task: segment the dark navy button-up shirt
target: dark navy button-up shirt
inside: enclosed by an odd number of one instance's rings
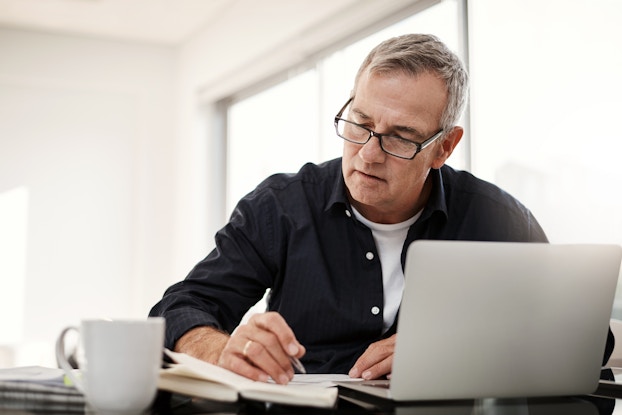
[[[193,327],[208,325],[231,333],[246,312],[270,289],[268,309],[279,312],[283,316],[307,351],[302,361],[310,373],[347,373],[357,359],[371,343],[395,333],[395,327],[383,334],[383,290],[381,266],[371,231],[352,215],[341,170],[341,158],[318,165],[306,164],[297,174],[278,174],[270,177],[239,202],[226,226],[216,234],[216,248],[192,270],[185,280],[170,287],[149,314],[166,317],[166,347],[172,348],[178,338]],[[439,170],[431,170],[429,179],[434,183],[432,193],[420,217],[410,228],[402,250],[402,268],[408,244],[417,239],[547,242],[545,234],[529,210],[503,190],[468,173],[444,166]]]

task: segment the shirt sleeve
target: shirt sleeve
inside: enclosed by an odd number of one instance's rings
[[[275,265],[275,247],[273,242],[274,228],[274,209],[270,207],[269,197],[259,198],[251,193],[238,204],[228,224],[217,233],[215,238],[216,246],[212,252],[194,267],[185,279],[167,289],[162,299],[150,311],[149,316],[163,316],[166,321],[165,347],[172,348],[178,339],[190,329],[200,326],[211,326],[229,333],[237,326],[246,312],[262,298],[272,282]]]

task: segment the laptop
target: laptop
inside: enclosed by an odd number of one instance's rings
[[[536,243],[443,241],[427,241],[419,240],[409,245],[405,267],[405,285],[398,320],[398,332],[390,381],[339,382],[342,391],[352,390],[397,402],[404,401],[584,395],[595,391],[598,384],[622,256],[622,247],[615,245],[563,245]]]

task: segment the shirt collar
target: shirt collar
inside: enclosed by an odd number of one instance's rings
[[[335,175],[336,179],[333,185],[331,190],[330,195],[325,206],[325,212],[330,210],[337,205],[344,205],[348,208],[350,208],[350,205],[346,195],[347,189],[346,191],[345,181],[343,175],[342,167],[341,163],[342,162],[338,163],[339,172]]]
[[[426,219],[439,210],[446,218],[448,215],[446,201],[445,185],[441,173],[440,169],[430,169],[429,178],[431,179],[433,184],[429,199],[422,215],[422,219]]]
[[[421,219],[426,219],[431,216],[434,212],[439,211],[447,218],[447,210],[445,188],[440,169],[430,169],[429,177],[432,181],[433,185],[430,197],[421,216]],[[339,174],[336,175],[336,179],[325,207],[325,211],[328,211],[337,205],[345,206],[350,210],[350,204],[346,195],[346,188],[342,170],[341,169],[341,163],[339,163]]]

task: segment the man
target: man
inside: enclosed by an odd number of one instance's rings
[[[396,334],[396,319],[401,297],[406,247],[415,239],[436,239],[544,242],[548,239],[530,211],[502,190],[465,172],[456,171],[444,165],[463,135],[463,128],[456,125],[466,102],[469,78],[460,60],[437,38],[427,35],[407,35],[387,40],[372,50],[359,69],[351,96],[335,118],[336,133],[344,140],[343,157],[319,165],[307,164],[295,175],[273,175],[240,201],[227,224],[216,236],[216,248],[190,272],[185,280],[170,287],[151,313],[167,318],[166,346],[217,364],[252,379],[265,381],[271,376],[276,382],[286,384],[295,374],[289,358],[299,357],[310,373],[349,373],[352,377],[375,378],[390,374]],[[269,288],[268,312],[256,315],[234,332],[245,312],[260,299]]]

